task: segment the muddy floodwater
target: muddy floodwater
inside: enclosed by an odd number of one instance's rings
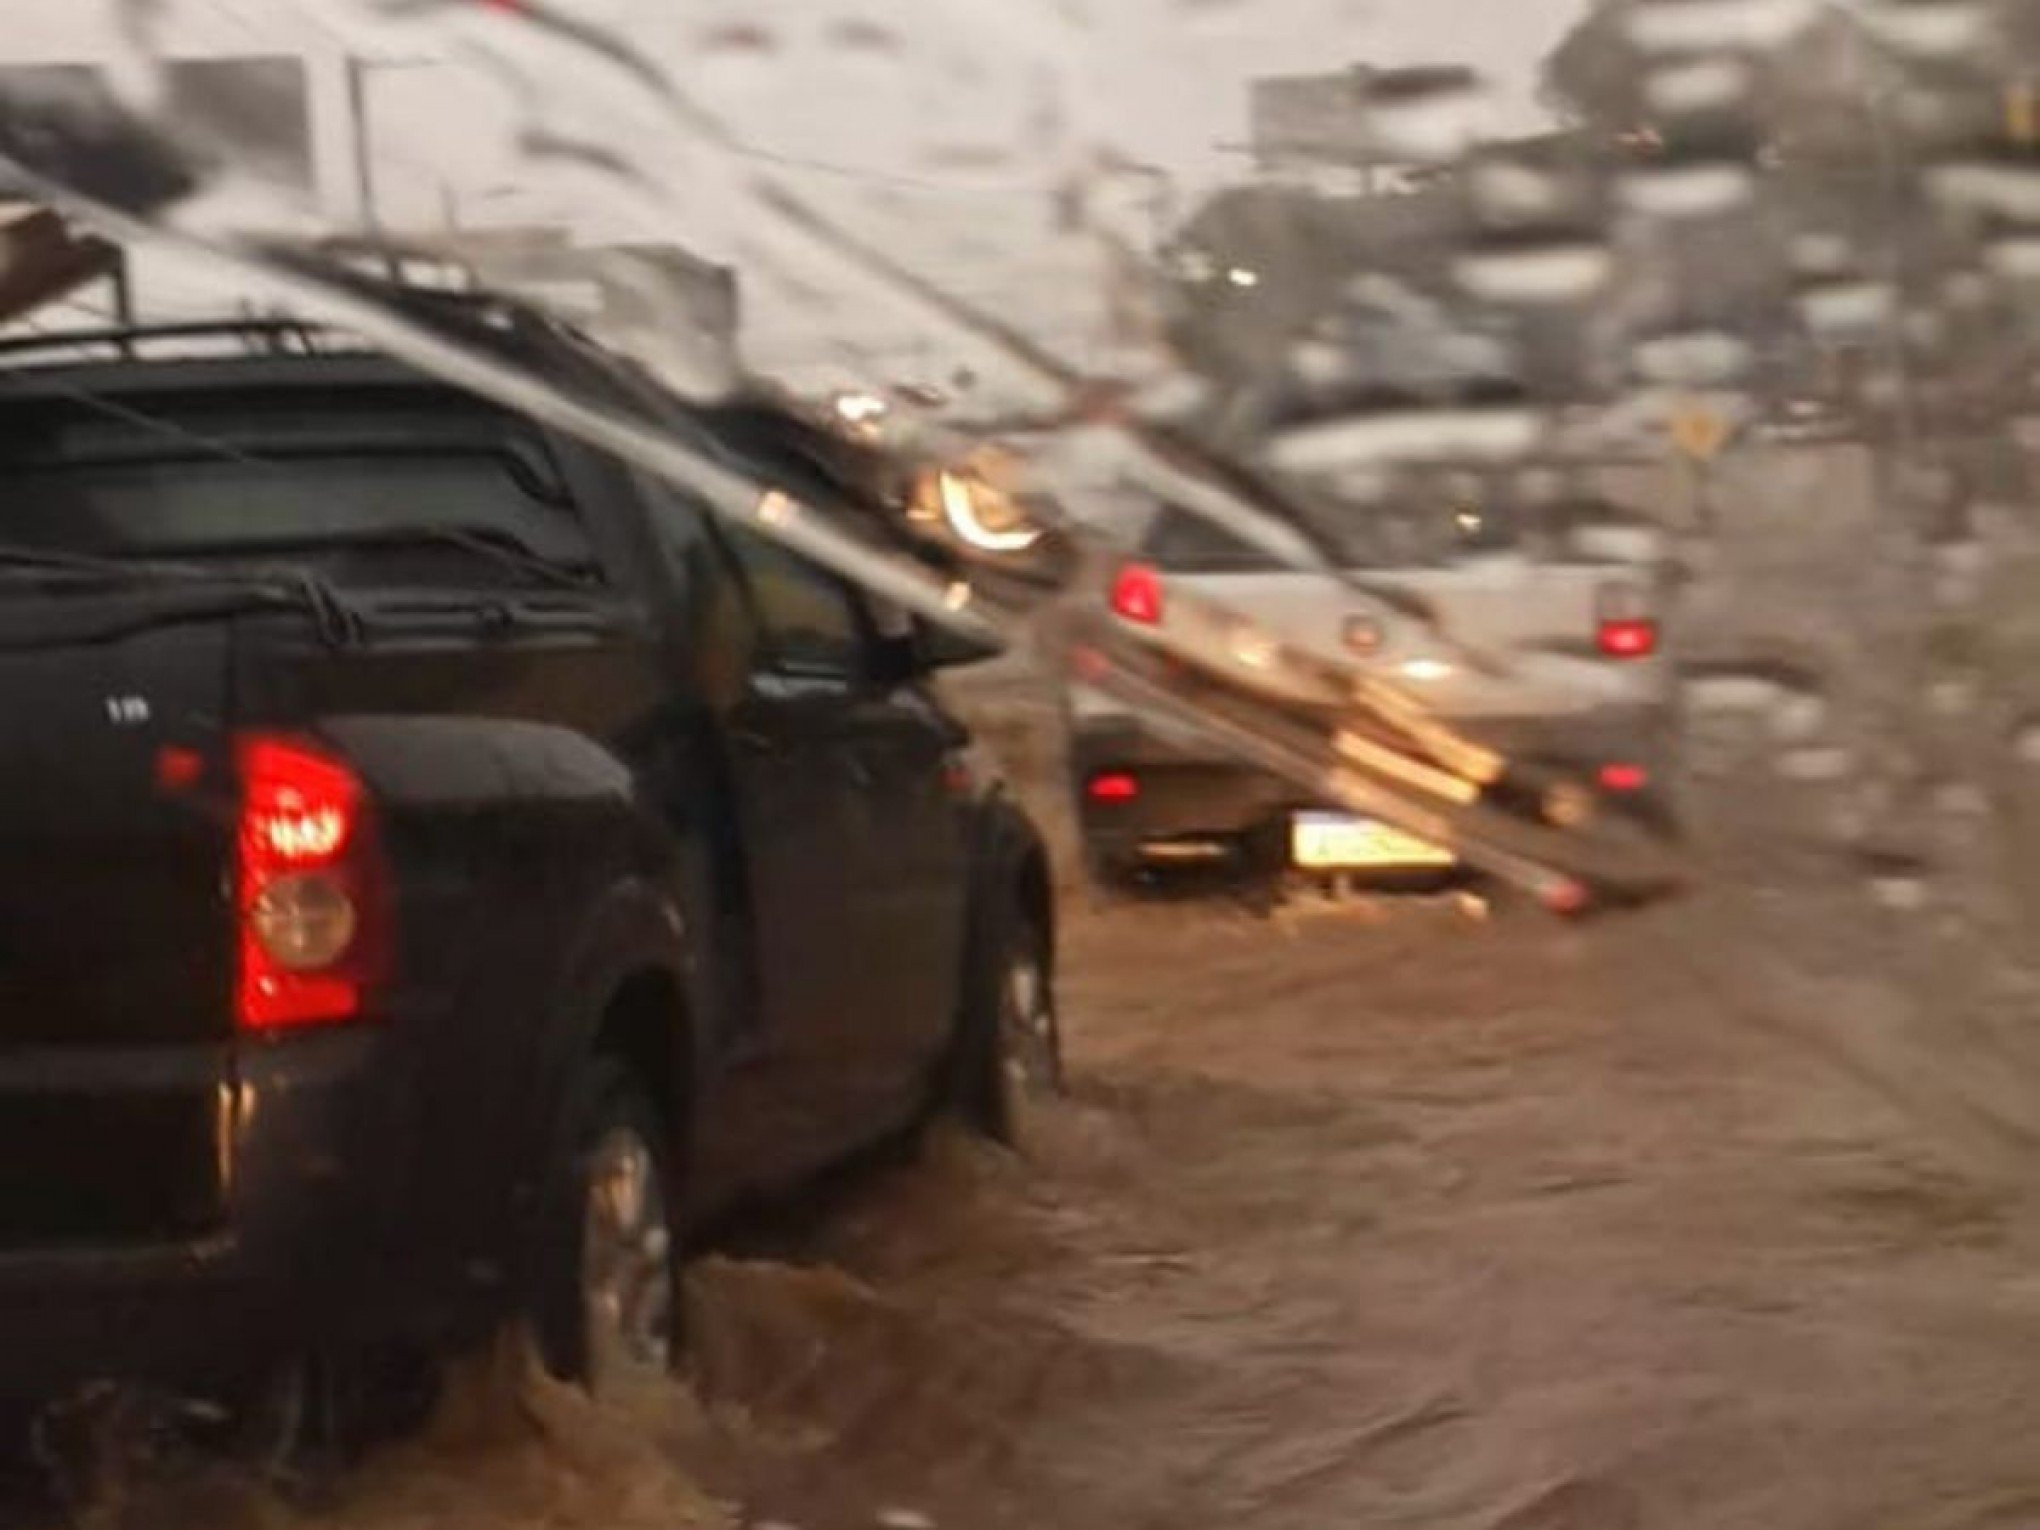
[[[1829,1049],[1662,922],[1562,934],[1532,923],[1470,924],[1448,908],[1253,921],[1153,907],[1078,922],[1070,934],[1068,1008],[1081,1085],[1057,1140],[1036,1169],[957,1150],[878,1184],[825,1231],[810,1271],[718,1266],[699,1277],[730,1333],[710,1345],[705,1380],[732,1409],[725,1433],[695,1458],[701,1478],[756,1517],[819,1527],[885,1523],[889,1507],[957,1526],[1509,1526],[1512,1530],[1711,1525],[2011,1524],[2040,1506],[2040,1464],[2033,1451],[2040,1312],[2031,1209],[1977,1143],[1940,1140],[1878,1064]]]
[[[2040,1248],[2026,1142],[1992,1095],[2016,1070],[1936,1064],[1961,1031],[1916,1027],[1864,973],[1883,945],[1877,919],[1836,893],[1746,879],[1739,892],[1632,919],[1569,929],[1525,913],[1478,920],[1448,900],[1294,909],[1267,920],[1222,904],[1073,905],[1065,939],[1065,1009],[1075,1088],[1032,1163],[939,1134],[920,1158],[858,1175],[819,1211],[704,1261],[691,1276],[692,1373],[686,1387],[603,1411],[566,1392],[468,1376],[424,1435],[380,1453],[327,1504],[288,1508],[218,1480],[147,1488],[99,1512],[101,1522],[404,1527],[909,1527],[1460,1526],[1588,1530],[1651,1526],[2013,1527],[2040,1515]]]

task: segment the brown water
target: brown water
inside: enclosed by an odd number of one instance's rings
[[[135,1488],[86,1517],[103,1525],[625,1530],[768,1523],[803,1527],[1452,1526],[2008,1526],[2040,1518],[2040,1306],[2028,1150],[1971,1105],[1960,1067],[1926,1068],[1903,1017],[1852,1006],[1865,988],[1829,950],[1826,973],[1779,978],[1787,921],[1752,939],[1762,901],[1738,900],[1578,930],[1518,915],[1478,923],[1446,903],[1356,906],[1262,920],[1204,904],[1076,911],[1068,935],[1066,1022],[1077,1087],[1033,1163],[942,1135],[919,1163],[865,1175],[767,1258],[711,1257],[690,1275],[693,1369],[688,1385],[602,1407],[506,1365],[467,1367],[429,1431],[376,1457],[323,1509],[288,1508],[219,1474]]]

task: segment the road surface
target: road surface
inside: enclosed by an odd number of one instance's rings
[[[425,1437],[382,1454],[313,1523],[374,1529],[729,1525],[1294,1530],[1382,1526],[1554,1530],[1750,1525],[1772,1530],[2004,1530],[2040,1522],[2040,1256],[2024,1145],[1935,1088],[1917,1092],[1901,1026],[1852,1033],[1846,970],[1779,987],[1760,952],[1764,905],[1743,899],[1574,929],[1526,916],[1477,922],[1443,902],[1255,916],[1177,903],[1076,913],[1067,934],[1065,1017],[1076,1088],[1031,1164],[956,1138],[851,1182],[819,1215],[703,1263],[690,1279],[695,1363],[689,1387],[605,1413],[560,1390],[471,1385]],[[274,1525],[278,1511],[214,1486],[173,1509],[194,1523]]]

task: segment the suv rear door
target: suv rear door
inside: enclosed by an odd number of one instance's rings
[[[853,711],[856,750],[865,767],[855,822],[860,860],[868,869],[854,912],[864,950],[885,952],[888,959],[870,975],[880,988],[870,1044],[887,1052],[901,1085],[915,1088],[927,1074],[913,1064],[928,1062],[945,1046],[955,1015],[970,883],[968,821],[959,799],[962,783],[952,778],[966,734],[934,700],[923,675],[902,673],[903,666],[884,662],[869,665]],[[892,641],[911,641],[912,624],[903,612],[886,612],[871,628]]]

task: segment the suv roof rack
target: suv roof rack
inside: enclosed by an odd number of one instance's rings
[[[695,430],[768,457],[795,458],[839,483],[877,490],[889,454],[843,436],[791,398],[753,382],[730,397],[707,403],[684,399],[634,358],[605,346],[572,323],[519,295],[487,288],[420,285],[355,262],[340,265],[306,262],[320,278],[476,349],[516,364],[541,367],[554,378],[673,428],[688,420]],[[115,363],[204,359],[210,341],[234,345],[245,355],[315,359],[378,354],[377,346],[343,329],[300,316],[254,316],[0,335],[0,373],[19,358],[27,369],[99,360]],[[152,358],[146,351],[167,348],[169,353]]]
[[[143,346],[180,345],[188,348],[195,342],[238,342],[243,349],[257,354],[315,355],[363,348],[338,332],[299,318],[275,317],[160,323],[44,331],[0,337],[0,359],[31,358],[71,351],[113,350],[121,359],[142,359]]]

